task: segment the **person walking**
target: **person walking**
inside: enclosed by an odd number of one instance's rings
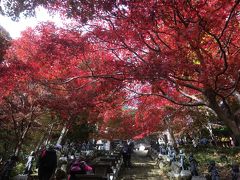
[[[133,140],[130,140],[128,145],[129,149],[129,167],[132,167],[132,161],[131,163],[132,156],[134,149],[134,144]]]
[[[55,172],[55,170],[57,166],[57,155],[53,145],[49,145],[46,149],[43,150],[39,157],[38,164],[38,174],[39,180],[48,180],[52,177]]]
[[[12,171],[12,170],[15,166],[17,161],[18,161],[18,157],[16,155],[12,155],[10,158],[4,165],[0,171],[0,180],[8,180],[10,179],[10,175]]]
[[[131,155],[133,151],[133,145],[131,144],[126,143],[128,142],[124,142],[122,150],[123,162],[125,167],[130,168],[132,166],[131,161]]]

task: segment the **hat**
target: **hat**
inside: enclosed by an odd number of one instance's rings
[[[55,149],[61,150],[62,148],[63,147],[59,144],[56,144],[55,147]]]

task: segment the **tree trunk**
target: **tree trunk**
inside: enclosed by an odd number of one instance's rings
[[[234,141],[235,146],[238,146],[240,143],[240,131],[238,126],[236,122],[231,120],[231,119],[226,118],[225,120],[224,118],[224,121],[228,127],[229,127],[232,132],[232,137]]]
[[[209,101],[209,107],[215,111],[219,119],[224,122],[224,124],[231,130],[233,137],[234,142],[235,140],[235,145],[239,145],[240,143],[240,130],[237,123],[236,122],[234,116],[231,112],[227,110],[223,110],[219,105],[217,102],[216,98],[216,94],[213,91],[209,90],[205,92],[207,93],[205,94]]]
[[[36,147],[34,152],[38,152],[40,148],[44,142],[45,138],[47,137],[47,133],[45,132],[39,141]]]
[[[236,98],[237,99],[239,104],[240,104],[240,96],[239,92],[235,91],[233,94]]]
[[[67,125],[65,125],[62,130],[60,135],[56,144],[61,144],[63,139],[63,138],[67,132],[68,130]]]
[[[24,140],[26,136],[26,135],[30,128],[32,123],[32,121],[30,121],[22,134],[21,138],[19,140],[15,149],[15,151],[14,155],[18,157],[19,154]]]
[[[44,145],[46,145],[50,142],[49,138],[50,139],[54,125],[54,124],[55,123],[51,124],[50,129],[48,128],[49,129],[48,132],[47,138],[44,143]]]
[[[168,136],[167,135],[168,139],[168,143],[169,141],[171,146],[172,145],[176,150],[177,148],[177,146],[174,134],[170,123],[170,119],[167,119],[164,121],[167,128]]]
[[[172,143],[173,146],[176,150],[177,148],[177,146],[175,137],[172,129],[170,125],[168,129]]]
[[[21,149],[22,147],[23,142],[31,126],[32,122],[32,119],[28,124],[21,136],[19,140],[16,145],[14,155],[13,154],[10,158],[5,164],[3,168],[2,170],[1,168],[0,179],[9,179],[9,177],[11,173],[11,172],[15,166],[17,161],[18,161],[18,157]]]
[[[208,130],[212,140],[215,144],[216,146],[217,144],[217,143],[213,133],[211,123],[208,122],[206,126],[206,127]]]

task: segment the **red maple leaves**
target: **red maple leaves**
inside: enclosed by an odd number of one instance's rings
[[[205,106],[215,111],[219,118],[228,126],[236,136],[240,135],[240,130],[233,111],[231,111],[231,105],[228,101],[229,97],[233,98],[233,93],[239,90],[239,30],[239,1],[179,1],[123,1],[113,2],[97,1],[94,6],[89,2],[82,2],[58,1],[49,5],[52,10],[59,8],[62,13],[76,19],[80,17],[81,21],[77,26],[82,27],[87,24],[88,32],[83,33],[78,30],[57,28],[52,24],[42,24],[35,29],[26,31],[19,40],[15,41],[8,52],[8,61],[13,67],[16,59],[22,63],[21,68],[27,68],[25,79],[31,80],[42,85],[49,95],[70,106],[63,107],[76,112],[80,109],[88,107],[95,110],[107,125],[103,124],[106,129],[110,121],[114,121],[120,117],[121,127],[135,128],[136,132],[140,132],[139,127],[143,131],[150,132],[155,131],[156,124],[161,124],[161,119],[168,114],[164,109],[170,101],[175,108],[179,107],[175,105],[192,106]],[[116,108],[117,106],[121,107],[134,97],[133,107],[138,108],[134,115],[134,125],[126,126],[126,122],[132,122],[121,108]],[[219,106],[222,101],[225,107]]]

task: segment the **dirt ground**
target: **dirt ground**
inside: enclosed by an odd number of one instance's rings
[[[149,157],[142,157],[135,154],[132,155],[132,159],[133,167],[131,168],[124,168],[123,166],[119,173],[119,177],[118,180],[159,180],[165,180],[169,178],[163,176],[161,170],[160,172],[160,168],[157,166],[155,161],[154,161]]]

